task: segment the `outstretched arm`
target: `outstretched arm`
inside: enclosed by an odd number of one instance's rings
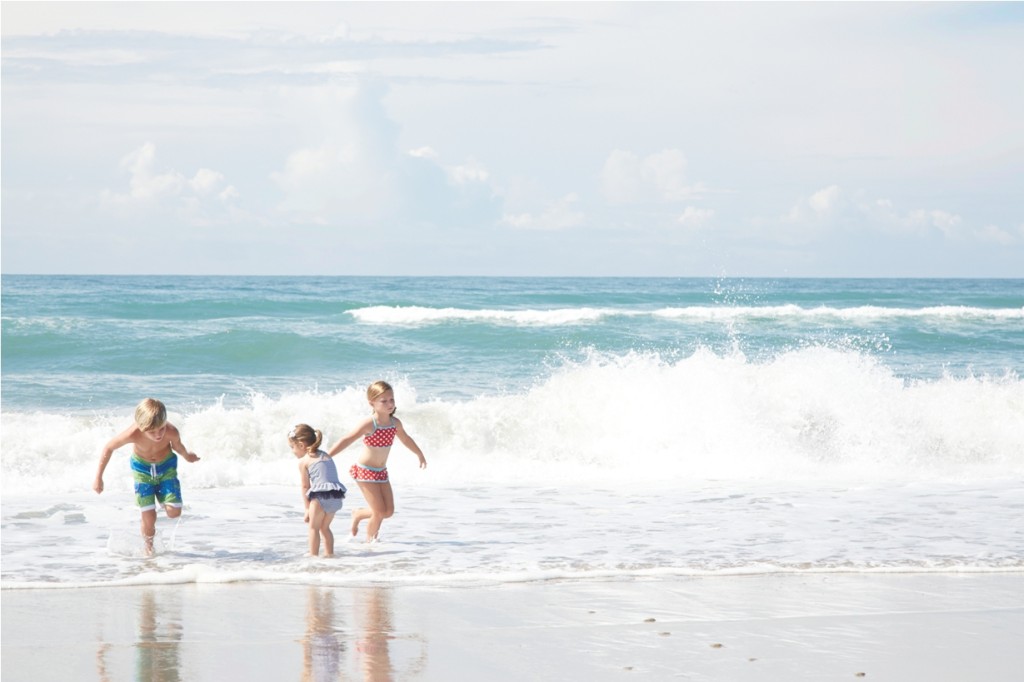
[[[354,429],[348,434],[339,439],[327,452],[329,456],[333,457],[354,443],[356,440],[370,432],[370,427],[372,424],[372,418],[363,421]]]
[[[102,493],[104,489],[103,476],[105,469],[111,458],[114,451],[132,442],[137,427],[133,425],[110,440],[104,447],[101,453],[98,469],[93,484],[93,489],[97,494]]]
[[[425,457],[419,447],[410,435],[405,431],[404,427],[400,421],[395,418],[396,428],[396,434],[399,440],[411,451],[419,457],[420,468],[426,468],[427,464]]]

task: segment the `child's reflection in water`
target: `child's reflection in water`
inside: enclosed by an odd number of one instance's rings
[[[135,682],[180,682],[180,645],[182,637],[181,606],[177,595],[168,591],[162,591],[163,601],[158,604],[154,588],[142,591],[139,605],[138,638],[135,644]],[[97,654],[97,671],[100,682],[111,682],[114,678],[108,669],[107,656],[113,647],[109,642],[101,641]]]
[[[389,599],[389,595],[385,589],[380,587],[363,588],[357,596],[357,601],[362,602],[362,608],[356,608],[362,617],[361,634],[356,646],[359,656],[365,682],[390,682],[393,678],[393,673],[390,650],[390,640],[394,639]]]
[[[408,679],[421,673],[425,667],[427,654],[425,643],[419,634],[396,635],[393,624],[390,589],[382,587],[350,588],[355,591],[351,627],[355,641],[354,660],[349,661],[350,668],[343,663],[346,649],[342,618],[337,615],[335,601],[339,588],[324,588],[310,587],[307,596],[307,623],[304,647],[302,682],[336,681],[342,679],[347,666],[348,672],[361,671],[364,682],[392,682],[397,679]],[[404,662],[399,665],[400,671],[396,672],[394,660],[396,642]]]
[[[303,682],[332,682],[341,679],[341,659],[345,648],[343,632],[335,626],[335,597],[334,590],[310,587],[307,596],[306,624],[307,624],[306,636],[303,641],[303,669],[301,678]]]
[[[141,616],[139,630],[139,641],[137,645],[137,671],[136,680],[145,680],[155,682],[179,682],[180,656],[180,644],[182,637],[181,606],[176,593],[166,591],[161,593],[164,598],[161,604],[157,603],[155,590],[146,590],[142,596]]]

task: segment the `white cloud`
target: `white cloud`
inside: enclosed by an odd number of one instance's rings
[[[487,182],[489,178],[489,174],[485,168],[475,161],[471,160],[466,165],[455,166],[448,169],[449,176],[454,183],[460,185],[472,183],[483,183]]]
[[[954,235],[957,227],[962,221],[960,216],[941,210],[928,210],[918,209],[910,212],[903,220],[908,225],[915,228],[934,228],[948,237]]]
[[[449,165],[442,162],[442,153],[432,145],[401,146],[402,128],[390,118],[383,101],[389,88],[371,80],[351,86],[320,88],[304,93],[323,121],[319,140],[292,151],[285,159],[284,167],[269,176],[284,194],[276,206],[287,221],[337,226],[341,230],[377,224],[396,229],[396,225],[446,227],[491,225],[499,218],[498,193],[490,185],[490,174],[483,164],[470,157],[464,163]]]
[[[998,244],[1008,246],[1024,240],[1024,226],[1019,228],[1016,235],[995,225],[988,225],[974,231],[973,235],[978,241]]]
[[[838,186],[832,185],[821,190],[812,195],[808,201],[810,208],[820,215],[828,214],[835,208],[838,203],[840,194],[840,190]]]
[[[715,214],[714,209],[700,209],[693,206],[688,206],[678,218],[677,221],[685,227],[692,229],[698,229],[708,224]]]
[[[198,194],[207,194],[214,191],[223,183],[224,179],[223,174],[206,168],[201,168],[189,182],[189,186]]]
[[[471,159],[462,165],[448,166],[441,165],[440,154],[430,146],[423,146],[406,152],[410,157],[432,161],[444,170],[450,182],[455,185],[462,185],[472,183],[483,183],[489,180],[490,174],[477,160]]]
[[[502,221],[513,228],[527,230],[548,230],[552,231],[568,229],[581,225],[585,219],[585,214],[574,207],[579,200],[578,194],[570,193],[547,205],[540,215],[534,215],[530,213],[508,214],[503,217]]]
[[[360,151],[349,145],[341,145],[326,140],[321,146],[300,148],[289,154],[282,170],[271,174],[271,178],[285,194],[279,205],[281,210],[301,220],[307,220],[316,224],[326,224],[343,212],[352,218],[361,219],[378,217],[395,206],[393,180],[387,173],[378,172]]]
[[[876,227],[899,232],[906,232],[922,235],[937,231],[948,238],[961,235],[960,227],[963,221],[961,217],[948,211],[936,209],[916,209],[904,212],[899,211],[889,199],[878,199],[873,201],[862,201],[857,204],[857,210]]]
[[[178,197],[192,193],[200,195],[214,191],[224,180],[223,174],[206,168],[199,169],[192,179],[187,179],[181,172],[171,170],[156,172],[156,146],[152,143],[148,142],[123,157],[118,166],[129,175],[127,194],[105,189],[101,194],[102,203],[109,205],[141,205],[152,204],[168,198]]]
[[[396,14],[384,3],[310,3],[300,13],[276,3],[133,4],[61,3],[58,11],[40,12],[34,3],[4,3],[4,131],[14,143],[4,146],[4,250],[18,267],[45,269],[44,248],[18,247],[10,237],[20,230],[45,247],[61,230],[88,227],[96,250],[119,240],[117,217],[148,210],[148,222],[188,226],[199,213],[232,220],[232,210],[249,212],[268,233],[238,230],[243,245],[278,239],[280,224],[329,224],[339,231],[315,230],[342,243],[361,225],[389,225],[445,253],[466,243],[466,234],[502,221],[511,245],[533,248],[531,230],[585,226],[629,228],[629,235],[599,229],[588,239],[596,272],[620,258],[623,240],[650,240],[649,253],[672,249],[676,232],[713,228],[722,259],[787,242],[800,246],[748,260],[762,271],[800,272],[790,254],[824,259],[841,243],[852,271],[910,273],[920,262],[941,270],[1021,273],[1020,254],[1005,244],[1024,245],[1014,171],[1021,166],[1024,90],[1010,87],[1022,47],[1009,5],[1002,9],[886,3],[742,7],[745,21],[736,22],[736,5],[655,3],[462,4],[456,12],[425,2]],[[891,258],[883,267],[866,255],[888,245],[916,249],[919,260]],[[110,149],[130,153],[116,178],[97,172]],[[648,272],[638,249],[627,258],[635,272]],[[80,197],[96,198],[102,189],[103,205],[82,207]],[[734,188],[733,201],[717,194],[722,187]],[[253,270],[275,266],[272,253]],[[572,189],[583,199],[564,200]]]
[[[623,204],[657,202],[681,202],[703,194],[707,189],[703,183],[690,184],[687,180],[687,161],[682,152],[676,149],[668,149],[643,157],[632,152],[615,149],[611,152],[604,164],[602,171],[602,185],[605,197],[610,204]]]
[[[426,146],[415,149],[409,150],[408,155],[417,158],[435,159],[439,158],[437,152],[429,146]]]
[[[816,192],[809,197],[802,197],[789,211],[786,215],[781,218],[782,222],[807,224],[820,222],[835,214],[838,210],[842,196],[842,190],[836,185],[831,185]]]
[[[100,206],[115,212],[150,212],[159,211],[168,213],[187,223],[195,225],[207,225],[228,219],[234,212],[233,204],[241,195],[233,185],[220,190],[226,181],[223,173],[207,168],[199,168],[191,178],[173,169],[157,170],[157,152],[155,144],[147,142],[124,156],[119,163],[120,169],[129,175],[127,193],[106,189],[100,193]],[[212,197],[218,201],[207,201],[205,197]]]
[[[959,215],[943,209],[916,209],[900,211],[890,199],[865,199],[862,192],[850,193],[836,185],[830,185],[807,197],[802,198],[780,219],[779,223],[816,229],[827,228],[837,228],[842,225],[850,225],[897,233],[908,233],[923,236],[936,231],[947,238],[970,236],[982,241],[998,241],[1013,238],[1011,234],[992,226],[966,233],[963,227],[963,218]]]
[[[240,196],[239,192],[233,185],[227,187],[218,194],[218,198],[225,203],[237,200]]]
[[[302,148],[294,151],[288,155],[283,171],[271,173],[272,178],[284,191],[301,191],[309,182],[314,181],[333,171],[337,167],[352,162],[352,151],[335,149],[326,146],[318,148]]]

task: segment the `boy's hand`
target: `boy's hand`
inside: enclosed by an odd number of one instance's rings
[[[183,458],[190,463],[198,461],[200,457],[194,453],[188,452],[182,455]]]
[[[104,486],[102,478],[96,478],[93,484],[93,490],[98,494],[103,492]]]

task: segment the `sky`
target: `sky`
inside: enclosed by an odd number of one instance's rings
[[[5,273],[73,274],[436,275],[796,277],[1024,277],[1024,3],[354,2],[5,2],[0,3],[0,157],[0,268]]]

